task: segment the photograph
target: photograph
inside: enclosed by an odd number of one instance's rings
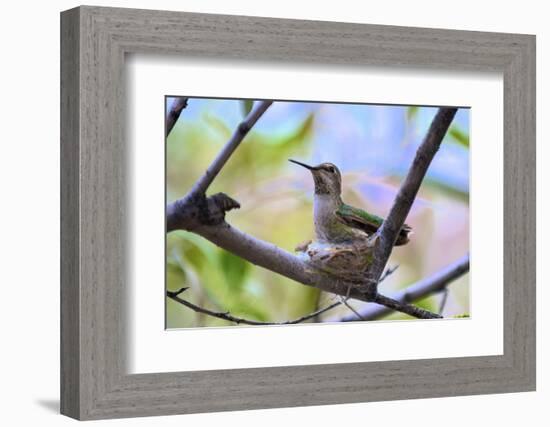
[[[182,328],[351,322],[355,321],[470,318],[469,248],[470,108],[460,106],[428,170],[405,221],[397,233],[391,255],[377,283],[377,293],[390,299],[382,304],[369,298],[365,287],[374,258],[381,227],[412,164],[418,148],[429,131],[438,106],[398,105],[282,100],[227,99],[172,95],[165,97],[167,234],[166,239],[166,329]],[[209,192],[193,201],[199,220],[195,226],[178,227],[171,224],[171,212],[211,173]],[[344,292],[335,293],[295,278],[294,267],[285,261],[303,266],[307,273],[321,276],[321,282],[336,282]],[[223,207],[220,218],[204,218],[218,201]],[[210,171],[215,160],[224,160],[222,170]],[[228,236],[216,234],[216,229],[241,233]],[[277,257],[286,256],[283,265],[277,266]],[[248,240],[253,243],[246,254]]]

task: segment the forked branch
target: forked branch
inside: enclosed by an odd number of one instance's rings
[[[215,206],[206,207],[207,202],[205,194],[209,186],[221,170],[235,150],[240,144],[248,133],[260,118],[271,105],[273,101],[262,101],[254,108],[250,112],[245,119],[237,128],[230,139],[212,163],[186,196],[172,203],[167,206],[167,232],[179,229],[191,230],[192,226],[198,223],[208,225],[212,224],[211,217],[212,209],[215,209],[217,214],[222,214],[222,221],[226,211],[232,209],[240,207],[237,201],[232,200],[227,209],[222,206],[217,206],[222,209],[219,209]],[[231,198],[226,197],[227,199],[219,201],[224,202]]]

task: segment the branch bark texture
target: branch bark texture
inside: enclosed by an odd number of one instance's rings
[[[188,98],[186,97],[180,97],[175,99],[169,111],[166,119],[166,123],[165,127],[166,137],[169,135],[175,124],[179,118],[183,109],[187,108]]]

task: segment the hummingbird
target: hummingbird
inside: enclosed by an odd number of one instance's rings
[[[312,173],[315,187],[314,194],[314,219],[315,237],[318,242],[329,244],[344,244],[364,240],[374,235],[381,226],[384,219],[378,216],[356,207],[351,206],[343,202],[341,197],[342,189],[342,180],[340,170],[332,163],[322,163],[316,166],[311,166],[295,160],[288,160],[307,169]],[[395,246],[400,246],[408,243],[412,228],[405,223],[399,232]]]

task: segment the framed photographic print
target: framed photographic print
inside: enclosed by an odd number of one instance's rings
[[[534,36],[110,8],[81,7],[61,13],[62,55],[62,207],[61,412],[80,420],[535,390],[535,41]]]

